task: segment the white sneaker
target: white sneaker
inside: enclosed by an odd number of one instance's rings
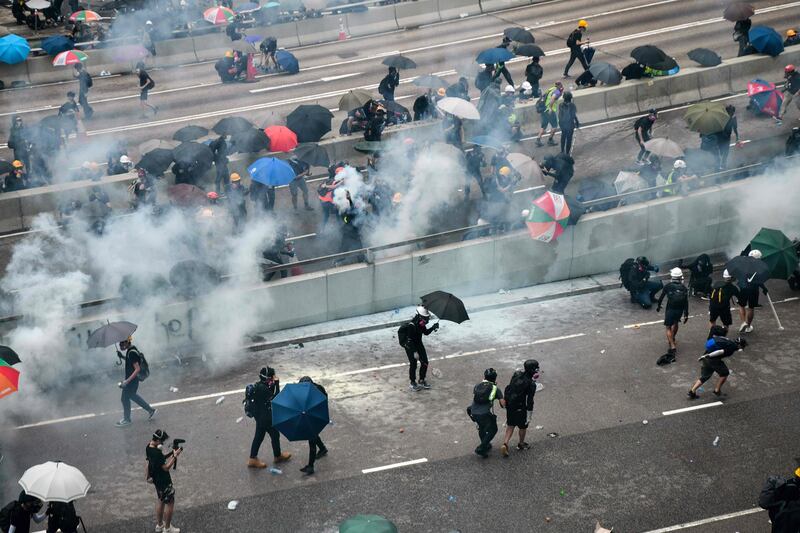
[[[157,524],[155,527],[155,532],[158,533],[163,533],[164,531],[164,525],[162,524]]]
[[[163,533],[180,533],[180,529],[174,526],[170,526],[169,528],[165,528]]]
[[[745,332],[747,333],[751,333],[754,329],[755,328],[751,325],[750,325],[746,328]]]
[[[740,325],[739,332],[741,333],[745,332],[748,326],[746,322],[744,322]]]

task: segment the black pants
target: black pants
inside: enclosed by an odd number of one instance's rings
[[[637,156],[637,161],[642,161],[649,158],[650,152],[644,148],[644,143],[650,139],[646,137],[640,146],[638,138],[634,133],[634,137],[638,147],[639,147],[639,152]]]
[[[726,167],[730,149],[730,137],[726,139],[720,139],[718,144],[719,156],[719,169],[721,170]]]
[[[480,444],[475,450],[481,452],[487,452],[490,448],[492,440],[498,431],[497,418],[495,414],[490,413],[488,414],[475,416],[474,419],[478,426],[478,432],[480,440]]]
[[[79,91],[79,103],[86,119],[90,119],[94,113],[93,108],[89,105],[87,96],[88,96],[87,92]]]
[[[327,449],[319,436],[315,438],[308,441],[309,447],[309,455],[308,466],[311,466],[313,468],[315,462],[317,451],[321,451]]]
[[[223,164],[217,165],[215,163],[216,170],[215,189],[218,194],[222,194],[229,184],[229,173],[227,165]]]
[[[303,200],[306,207],[309,207],[308,198],[308,188],[305,179],[301,177],[293,180],[289,184],[289,188],[291,196],[293,206],[296,210],[297,207],[298,191],[302,191]]]
[[[560,142],[561,153],[570,154],[572,148],[574,132],[574,129],[563,129],[562,127]]]
[[[428,367],[428,359],[426,350],[423,344],[421,343],[411,343],[406,349],[406,353],[409,360],[409,378],[412,383],[416,381],[417,360],[414,353],[418,354],[420,367],[419,374],[419,381],[425,381]]]
[[[273,457],[277,457],[281,456],[280,436],[279,432],[271,425],[271,413],[266,417],[256,420],[256,429],[251,446],[250,454],[250,458],[256,458],[258,454],[261,445],[266,435],[269,434],[273,452]]]
[[[570,48],[570,57],[565,67],[564,74],[566,77],[569,73],[569,71],[577,58],[583,67],[584,70],[588,70],[589,67],[584,56],[583,52],[580,47]]]

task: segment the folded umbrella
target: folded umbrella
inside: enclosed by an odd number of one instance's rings
[[[18,355],[14,350],[9,347],[0,345],[0,360],[6,363],[7,366],[12,366],[21,362],[21,361]]]
[[[172,267],[169,273],[169,281],[176,290],[179,295],[189,298],[206,293],[221,283],[221,277],[217,271],[212,267],[199,261],[193,260],[185,260],[177,263]]]
[[[608,85],[618,85],[621,81],[622,77],[620,71],[613,65],[606,62],[598,61],[593,61],[590,66],[589,70],[595,79]]]
[[[504,36],[508,38],[512,41],[518,42],[526,44],[531,44],[535,42],[535,39],[532,33],[529,31],[519,27],[509,27],[504,30]]]
[[[669,158],[678,158],[683,157],[684,153],[682,148],[675,142],[666,138],[654,138],[646,141],[644,145],[646,150],[660,157]]]
[[[252,129],[234,134],[231,139],[230,150],[231,153],[252,153],[259,152],[263,150],[267,150],[271,148],[270,138],[266,135],[264,131],[253,127]]]
[[[86,22],[96,22],[100,21],[102,17],[98,13],[91,10],[83,10],[72,13],[68,20],[73,22],[77,21]]]
[[[749,40],[754,49],[760,53],[766,54],[775,57],[784,51],[783,40],[780,34],[770,27],[764,26],[753,26],[749,32]]]
[[[769,266],[769,279],[788,279],[798,267],[798,256],[794,244],[784,233],[779,230],[766,228],[762,228],[754,238],[750,242],[751,248],[760,250],[762,254],[761,260]]]
[[[290,129],[285,126],[268,126],[264,131],[270,142],[270,151],[287,152],[295,148],[298,144],[297,135]]]
[[[684,117],[690,129],[704,135],[719,132],[723,130],[727,124],[730,117],[727,112],[723,103],[719,102],[702,102],[700,103],[691,105],[687,110]]]
[[[745,20],[753,16],[755,12],[753,7],[751,5],[744,2],[734,2],[726,7],[723,13],[723,17],[728,21],[735,22]]]
[[[435,291],[421,297],[422,304],[431,312],[441,320],[448,320],[459,324],[469,319],[464,303],[458,298],[452,294],[442,291]]]
[[[390,521],[382,516],[374,515],[356,515],[340,524],[338,532],[341,533],[398,533],[397,527]]]
[[[275,55],[276,62],[281,69],[291,74],[299,73],[299,62],[295,56],[286,50],[278,50]]]
[[[173,149],[155,148],[144,155],[136,165],[136,169],[140,168],[153,175],[158,176],[164,173],[174,161],[173,154]]]
[[[534,44],[523,44],[523,45],[516,47],[514,51],[516,55],[522,56],[533,57],[543,57],[546,55],[544,51],[538,45]]]
[[[213,128],[214,132],[220,135],[232,135],[236,133],[248,130],[255,126],[249,121],[241,117],[235,116],[230,117],[226,117],[217,122]]]
[[[91,333],[87,341],[88,348],[102,348],[114,345],[129,338],[137,329],[137,325],[126,321],[119,321],[106,324],[95,330]]]
[[[220,6],[216,6],[206,9],[203,13],[203,19],[212,24],[217,25],[226,24],[232,22],[235,16],[234,11],[226,7]]]
[[[699,64],[704,67],[710,67],[719,65],[722,61],[721,57],[714,51],[704,48],[696,48],[688,52],[688,57]]]
[[[669,56],[658,47],[651,45],[643,45],[633,49],[630,55],[639,63],[648,67],[658,70],[668,71],[678,66],[673,58]]]
[[[0,366],[0,398],[10,395],[18,390],[20,372],[8,366]]]
[[[48,37],[41,41],[41,48],[49,55],[54,56],[61,52],[74,49],[74,43],[73,39],[61,35]]]
[[[306,144],[299,144],[294,150],[294,155],[300,160],[312,166],[326,167],[330,165],[330,161],[329,156],[325,148],[316,144],[310,143]]]
[[[514,54],[505,48],[491,48],[480,52],[476,58],[476,62],[479,64],[494,64],[508,61],[514,57]]]
[[[413,69],[417,67],[416,63],[412,60],[406,57],[401,54],[401,55],[386,57],[382,62],[382,64],[387,66],[394,67],[398,69]]]
[[[412,83],[415,85],[420,87],[433,89],[446,88],[450,85],[448,82],[438,76],[432,75],[424,75],[415,79]]]
[[[480,120],[480,114],[477,108],[473,103],[457,97],[445,97],[437,101],[437,107],[442,111],[463,119],[476,120]]]
[[[326,108],[316,104],[311,105],[300,105],[287,116],[286,123],[287,127],[295,133],[298,142],[316,142],[322,139],[325,134],[331,131],[331,121],[334,115]]]
[[[209,134],[209,130],[203,126],[190,125],[181,128],[173,134],[172,139],[176,141],[183,142],[193,141]]]
[[[373,99],[371,94],[363,90],[356,89],[349,91],[340,98],[338,106],[341,111],[350,111],[363,106],[369,101]]]
[[[158,148],[163,149],[171,150],[178,146],[180,142],[170,140],[152,139],[140,144],[138,148],[141,154],[145,154],[150,151]]]
[[[0,62],[10,64],[16,64],[25,61],[30,52],[30,46],[27,41],[23,38],[13,34],[0,38]]]
[[[383,151],[388,148],[388,143],[377,141],[359,141],[354,146],[354,150],[358,151],[358,152],[370,154]]]
[[[86,496],[91,486],[81,471],[74,467],[62,462],[48,462],[34,466],[26,470],[19,481],[26,494],[47,502],[62,502],[66,503]]]
[[[272,401],[272,426],[291,441],[300,441],[314,439],[330,422],[327,397],[313,384],[305,381],[300,383],[291,383],[284,386],[280,392]]]
[[[751,105],[761,113],[776,117],[780,116],[780,111],[784,98],[783,92],[777,89],[774,83],[759,79],[755,79],[748,83],[747,90]]]
[[[289,184],[295,177],[294,169],[286,162],[273,157],[265,157],[257,160],[247,168],[253,181],[269,186],[277,186]]]
[[[186,183],[182,183],[171,186],[167,189],[167,194],[170,199],[172,204],[182,207],[191,207],[207,204],[206,192],[194,185]]]
[[[532,180],[532,186],[544,185],[544,175],[538,162],[524,154],[518,153],[510,153],[505,157],[509,163],[520,175],[523,179]]]

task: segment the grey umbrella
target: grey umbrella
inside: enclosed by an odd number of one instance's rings
[[[622,78],[621,74],[616,67],[606,62],[598,61],[593,61],[589,69],[594,78],[608,85],[616,85],[620,83]]]
[[[137,328],[137,325],[124,321],[120,321],[106,324],[102,326],[90,334],[87,343],[90,348],[107,347],[125,340],[133,334]]]

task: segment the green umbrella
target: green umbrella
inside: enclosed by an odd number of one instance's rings
[[[723,103],[719,102],[701,102],[690,106],[685,113],[684,117],[690,129],[701,134],[711,134],[723,131],[730,118]]]
[[[762,260],[769,266],[771,279],[788,279],[792,274],[798,265],[798,257],[793,244],[781,231],[774,229],[762,228],[755,237],[751,240],[751,248],[760,250],[762,254]]]
[[[339,533],[398,533],[397,527],[386,518],[376,515],[357,515],[348,519],[339,526]]]

